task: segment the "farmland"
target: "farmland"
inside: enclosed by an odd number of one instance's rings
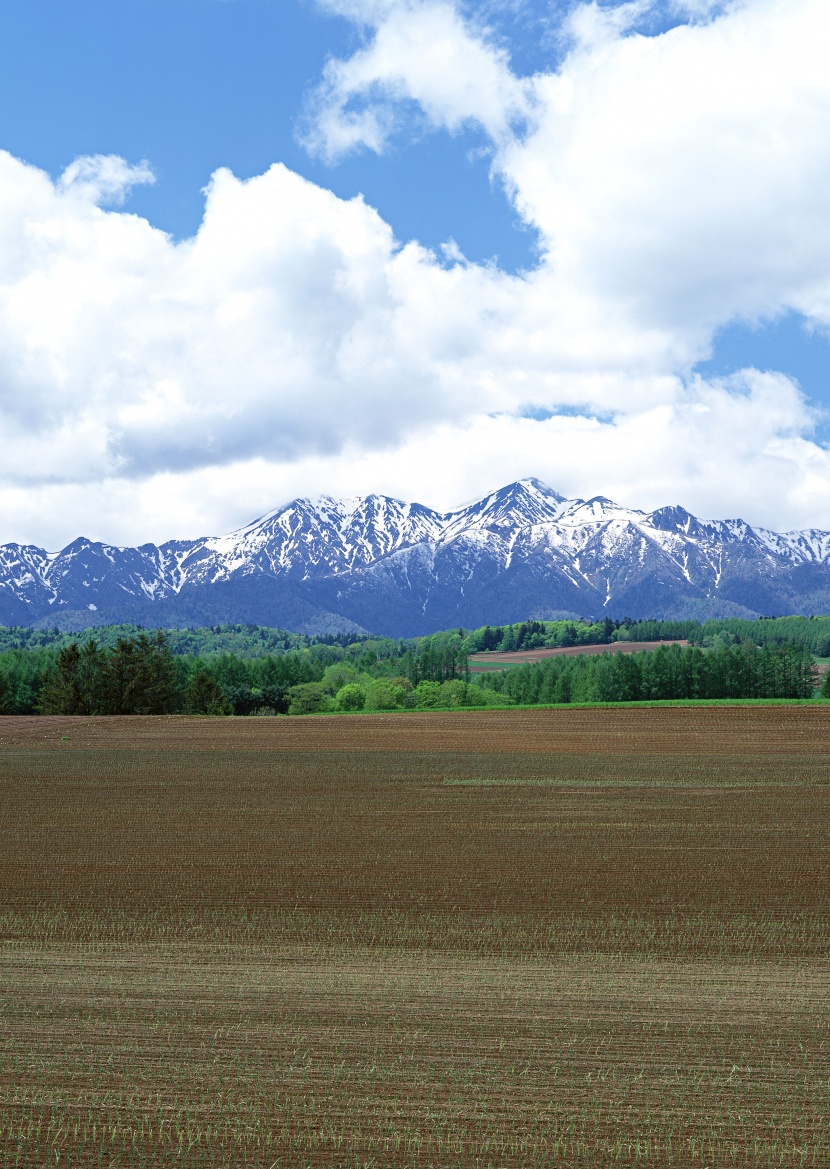
[[[686,648],[689,644],[687,640],[679,639],[672,641],[621,642],[536,649],[508,652],[498,651],[482,652],[471,655],[468,660],[470,673],[477,673],[541,661],[551,657],[606,653],[637,653],[647,651],[652,651],[662,645],[676,644]]]
[[[380,1166],[828,1165],[830,1153],[830,714],[815,706],[576,708],[298,718],[0,718],[0,1154],[7,1165]]]

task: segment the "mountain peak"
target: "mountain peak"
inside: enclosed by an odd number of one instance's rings
[[[377,493],[349,499],[299,498],[224,536],[123,549],[80,537],[55,555],[35,547],[10,544],[0,548],[0,621],[18,626],[52,622],[57,611],[83,629],[94,611],[97,623],[130,620],[147,625],[243,622],[322,632],[360,628],[399,637],[442,628],[521,620],[539,610],[580,612],[587,616],[753,616],[778,612],[830,611],[830,531],[775,533],[734,520],[702,521],[678,505],[645,512],[620,506],[604,496],[569,500],[536,478],[528,477],[504,486],[457,510],[444,512]]]
[[[480,528],[513,528],[553,522],[557,519],[565,498],[537,479],[529,478],[514,482],[494,491],[460,511],[449,516],[454,529],[464,526]]]

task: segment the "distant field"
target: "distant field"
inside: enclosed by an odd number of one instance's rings
[[[686,648],[689,643],[685,639],[676,641],[618,642],[609,644],[537,649],[513,652],[483,652],[472,655],[468,659],[470,672],[481,672],[534,662],[546,658],[564,655],[595,654],[604,652],[617,653],[630,653],[656,649],[660,646],[676,644]]]
[[[0,719],[0,1164],[25,1166],[406,1166],[829,1165],[830,982],[830,711],[826,706],[706,707],[529,710],[301,719]]]

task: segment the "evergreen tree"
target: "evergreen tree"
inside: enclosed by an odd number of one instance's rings
[[[132,639],[119,638],[109,656],[104,673],[103,686],[107,713],[115,715],[153,715],[170,713],[177,700],[176,666],[164,632],[159,630],[151,641],[144,632]]]
[[[80,684],[79,669],[81,655],[77,642],[74,642],[60,650],[55,667],[47,676],[40,697],[38,706],[41,713],[48,715],[73,715],[89,713],[83,706]]]
[[[83,714],[101,714],[103,707],[104,668],[105,656],[94,639],[86,642],[81,650],[77,667],[78,690]]]
[[[190,679],[185,689],[184,698],[184,713],[194,715],[208,715],[215,716],[230,715],[233,709],[219,684],[209,672],[200,668]]]

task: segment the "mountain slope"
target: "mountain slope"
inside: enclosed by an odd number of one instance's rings
[[[225,536],[122,548],[79,538],[55,555],[33,546],[0,546],[0,623],[75,628],[122,621],[173,626],[242,622],[280,626],[307,633],[368,630],[395,636],[410,636],[460,624],[468,627],[564,613],[614,617],[749,616],[830,611],[830,531],[778,532],[753,528],[741,520],[703,521],[677,505],[648,513],[626,508],[603,497],[569,500],[535,479],[509,485],[449,514],[378,495],[349,500],[298,499]]]

